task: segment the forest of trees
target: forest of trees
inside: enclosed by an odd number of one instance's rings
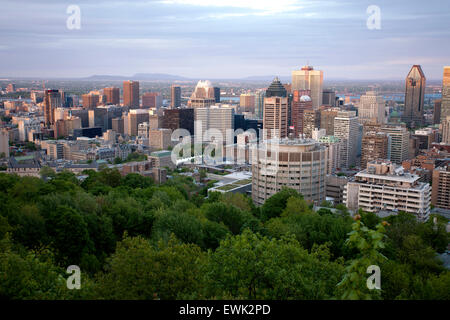
[[[50,170],[44,172],[42,178],[22,177],[0,173],[0,298],[7,299],[450,299],[450,271],[444,268],[437,255],[447,249],[449,238],[445,228],[447,221],[441,217],[426,223],[417,222],[414,216],[402,213],[382,220],[373,214],[361,212],[353,218],[342,206],[338,214],[324,208],[317,212],[294,190],[284,189],[266,201],[262,207],[255,207],[249,197],[241,194],[211,194],[206,198],[206,188],[196,185],[191,178],[176,174],[164,184],[157,185],[149,178],[134,174],[122,177],[117,170],[105,169],[99,172],[86,171],[87,178],[81,181],[70,172],[55,173]],[[369,290],[366,285],[368,265],[379,265],[381,270],[381,290]],[[66,286],[68,265],[78,265],[81,270],[81,290],[69,290]]]

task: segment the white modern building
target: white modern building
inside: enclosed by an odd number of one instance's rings
[[[342,143],[341,148],[341,167],[346,168],[356,165],[356,160],[358,152],[358,141],[360,133],[359,128],[358,118],[355,111],[340,111],[337,115],[334,120],[334,137],[339,138]]]
[[[417,175],[405,173],[403,167],[387,161],[374,161],[369,163],[366,169],[356,174],[355,180],[347,183],[344,192],[344,203],[350,210],[355,211],[361,209],[366,212],[374,212],[372,213],[386,212],[397,213],[401,211],[417,215],[418,220],[427,220],[430,214],[431,198],[431,186],[427,183],[419,182],[420,177]]]

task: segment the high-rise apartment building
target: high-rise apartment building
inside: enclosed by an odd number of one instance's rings
[[[145,108],[160,108],[162,105],[162,96],[157,92],[147,92],[143,94],[142,99],[142,107]]]
[[[255,111],[255,105],[256,99],[255,95],[250,93],[245,93],[247,94],[241,94],[240,97],[240,111],[243,112],[247,112],[254,113]]]
[[[222,142],[226,143],[228,138],[227,136],[230,132],[234,132],[234,109],[230,107],[212,106],[208,108],[195,108],[195,124],[194,122],[195,130],[195,141],[211,141],[214,135],[216,140],[220,140],[220,137],[215,136],[215,133],[210,130],[214,130],[221,133]],[[211,135],[206,135],[207,130],[211,131]],[[233,137],[232,137],[234,142],[234,135]]]
[[[362,141],[361,169],[366,169],[369,162],[376,160],[390,160],[390,136],[383,132],[368,132],[363,136]]]
[[[336,103],[336,94],[334,90],[328,89],[324,89],[323,92],[322,105],[328,106],[331,107],[335,107]]]
[[[441,115],[441,121],[445,121],[447,116],[450,116],[450,66],[446,66],[445,68],[444,66],[443,81],[442,94]]]
[[[367,212],[377,213],[381,211],[396,213],[402,211],[416,215],[419,220],[424,221],[428,219],[430,213],[431,197],[431,186],[427,183],[419,182],[420,177],[417,175],[405,173],[403,167],[394,164],[386,161],[375,161],[368,163],[367,168],[355,175],[355,180],[347,183],[344,193],[344,202],[349,209],[353,211],[361,209]]]
[[[49,90],[45,90],[44,103],[44,117],[45,125],[48,127],[55,124],[56,121],[55,116],[55,109],[61,107],[61,98],[60,94],[58,90],[48,89]]]
[[[386,122],[385,109],[385,102],[383,98],[374,91],[370,91],[360,97],[360,101],[358,107],[358,116],[360,124],[373,123],[383,124]]]
[[[124,123],[124,127],[126,127],[125,133],[129,135],[130,136],[137,136],[138,134],[138,127],[141,123],[150,121],[149,120],[149,114],[148,110],[140,109],[132,109],[134,110],[130,110],[128,114],[125,118],[126,123]]]
[[[128,107],[131,109],[136,109],[140,107],[140,95],[139,82],[137,81],[124,81],[123,84],[123,105]]]
[[[188,131],[192,135],[194,135],[194,108],[179,108],[177,109],[169,109],[165,110],[162,119],[162,127],[165,128],[170,129],[174,131],[178,129],[184,129]]]
[[[119,105],[120,103],[120,88],[114,87],[103,88],[103,92],[106,97],[106,104],[111,105]]]
[[[405,105],[403,114],[402,121],[406,123],[408,127],[416,127],[422,125],[424,122],[424,98],[425,94],[426,78],[424,74],[420,65],[414,65],[411,69],[406,79],[405,100]]]
[[[391,139],[391,147],[390,160],[396,164],[400,164],[409,158],[409,146],[410,134],[406,127],[393,125],[386,125],[381,128],[381,131],[386,133],[390,135]]]
[[[296,70],[292,71],[292,90],[310,90],[311,92],[310,96],[312,100],[313,108],[317,108],[322,105],[323,97],[323,72],[319,70],[314,70],[313,66],[303,66],[300,70]]]
[[[334,120],[340,110],[339,108],[331,108],[327,109],[324,109],[319,112],[321,112],[320,121],[320,129],[325,129],[326,131],[326,135],[333,135],[334,133]]]
[[[293,129],[294,137],[298,138],[299,134],[303,134],[304,130],[304,111],[308,109],[312,109],[312,101],[310,97],[310,90],[294,90],[292,94],[291,109],[291,126]]]
[[[432,179],[432,199],[431,201],[434,206],[438,208],[446,209],[450,209],[450,165],[446,165],[448,166],[439,167],[433,170]]]
[[[341,142],[339,138],[332,136],[323,136],[318,139],[319,142],[323,145],[327,147],[327,153],[328,163],[327,174],[334,174],[341,166]]]
[[[173,109],[181,107],[181,87],[174,85],[172,85],[171,90],[171,108]]]
[[[320,116],[321,114],[319,109],[305,109],[303,113],[303,134],[305,138],[312,138],[313,131],[316,129],[320,128]]]
[[[282,139],[277,139],[267,140],[252,152],[252,196],[253,200],[256,205],[262,205],[265,201],[284,187],[293,188],[303,195],[306,200],[313,201],[319,203],[325,200],[325,180],[327,169],[327,148],[321,145],[316,141],[309,139],[293,139],[286,138]]]
[[[340,111],[337,115],[334,120],[334,136],[340,139],[342,144],[341,147],[341,168],[347,168],[356,165],[356,160],[358,151],[357,148],[358,143],[359,127],[358,118],[355,111]]]
[[[92,109],[100,105],[100,96],[96,94],[92,93],[87,93],[89,94],[83,94],[82,96],[82,100],[83,108],[88,109]]]
[[[287,137],[288,127],[288,99],[286,90],[277,77],[272,83],[266,91],[266,94],[264,100],[263,123],[263,127],[266,131],[267,136],[268,138],[276,136],[282,138]]]
[[[4,153],[5,158],[9,158],[10,155],[9,150],[9,134],[7,130],[5,129],[0,129],[0,154],[3,155]]]

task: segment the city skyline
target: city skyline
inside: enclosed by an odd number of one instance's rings
[[[426,5],[418,1],[377,2],[381,12],[381,30],[370,30],[367,26],[369,1],[349,1],[342,3],[331,1],[283,0],[275,3],[271,1],[242,1],[228,0],[212,1],[196,0],[138,1],[131,3],[120,1],[97,2],[77,1],[81,14],[80,30],[69,30],[66,25],[68,3],[55,4],[48,0],[30,1],[7,1],[1,5],[5,17],[0,23],[3,32],[0,36],[0,77],[51,77],[71,78],[86,77],[96,74],[115,75],[131,75],[137,73],[164,73],[191,78],[216,79],[234,79],[272,75],[288,76],[292,71],[308,63],[324,73],[324,77],[329,79],[380,80],[401,80],[413,64],[421,64],[429,80],[442,80],[442,68],[449,64],[445,53],[449,51],[450,20],[449,5],[438,1],[428,1]]]

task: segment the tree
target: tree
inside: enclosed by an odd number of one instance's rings
[[[272,196],[266,200],[264,204],[261,208],[261,220],[266,221],[272,218],[280,216],[283,211],[286,207],[288,199],[292,197],[302,198],[302,196],[295,190],[283,187],[281,191]]]
[[[212,283],[211,294],[218,297],[227,297],[247,299],[326,299],[332,296],[337,282],[342,274],[342,268],[339,264],[328,261],[325,254],[308,254],[293,237],[279,239],[269,239],[252,233],[247,229],[240,235],[225,239],[214,253],[210,253],[210,262],[208,266],[208,277]]]
[[[352,226],[353,231],[349,233],[349,237],[346,242],[348,246],[359,250],[359,254],[357,258],[350,261],[346,267],[345,274],[338,286],[341,293],[341,299],[359,300],[360,299],[377,299],[381,298],[379,290],[375,290],[369,291],[366,285],[367,276],[366,271],[369,266],[374,265],[378,265],[386,258],[380,253],[380,249],[384,248],[384,244],[383,240],[385,231],[384,224],[378,224],[376,230],[372,230],[366,227],[361,221],[361,217],[357,215]]]
[[[117,249],[109,261],[106,273],[101,274],[97,279],[98,284],[96,290],[98,297],[105,299],[172,299],[181,298],[201,292],[203,286],[203,267],[205,263],[205,254],[195,245],[181,244],[172,236],[166,244],[160,240],[155,248],[148,241],[141,237],[132,238],[126,237],[122,242],[118,243]]]

